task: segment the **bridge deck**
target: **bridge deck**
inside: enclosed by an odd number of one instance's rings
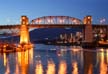
[[[66,27],[71,28],[84,28],[86,26],[83,24],[29,24],[29,26],[28,24],[29,28],[68,28]],[[17,25],[0,25],[0,29],[17,29],[15,28],[20,29],[20,24],[15,24]],[[92,26],[98,28],[107,27],[108,25],[107,24],[105,25],[92,24]]]

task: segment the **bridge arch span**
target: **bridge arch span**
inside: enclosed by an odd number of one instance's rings
[[[41,17],[34,19],[31,21],[30,20],[30,24],[82,24],[82,21],[79,19],[74,17],[66,16],[44,16],[42,17]]]

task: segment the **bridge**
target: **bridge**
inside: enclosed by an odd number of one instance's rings
[[[0,25],[0,30],[4,29],[8,29],[12,30],[10,29],[14,30],[15,29],[19,31],[17,31],[20,35],[20,44],[28,44],[30,43],[29,34],[29,29],[34,28],[78,28],[82,29],[84,33],[82,34],[84,34],[84,38],[85,42],[89,42],[89,43],[93,42],[93,31],[97,29],[101,29],[100,28],[105,30],[106,36],[107,34],[107,40],[108,38],[108,25],[98,24],[92,24],[92,16],[88,16],[90,15],[86,16],[85,16],[83,20],[81,20],[77,18],[66,16],[47,16],[41,17],[34,19],[33,20],[29,22],[29,20],[27,16],[22,16],[21,18],[21,22],[20,24],[8,25]]]

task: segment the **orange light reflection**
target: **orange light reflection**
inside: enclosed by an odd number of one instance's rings
[[[89,68],[88,69],[88,74],[93,74],[93,64],[90,64]]]
[[[16,57],[16,61],[15,72],[14,74],[20,74],[19,71],[18,60],[17,55]]]
[[[43,67],[41,61],[42,60],[38,60],[36,64],[35,74],[43,74]]]
[[[107,65],[108,63],[108,48],[106,51],[106,55]]]
[[[72,74],[78,74],[78,65],[76,61],[71,63],[73,64],[72,65],[73,69]]]
[[[100,59],[100,74],[107,74],[107,64],[105,62],[105,53],[103,52],[101,52]]]
[[[66,61],[62,60],[61,60],[59,65],[59,69],[58,74],[66,74],[67,72],[67,68]]]
[[[10,74],[9,62],[7,58],[6,62],[7,61],[5,74]]]
[[[7,61],[6,54],[7,53],[3,53],[4,62],[4,66],[6,66]]]
[[[17,62],[15,70],[15,74],[20,74],[19,71],[18,63]]]
[[[55,65],[53,61],[51,60],[49,61],[48,61],[47,74],[55,74]]]
[[[29,55],[30,63],[33,64],[33,49],[32,47],[29,51]]]
[[[27,51],[20,52],[19,51],[17,56],[18,58],[18,64],[20,65],[21,69],[21,74],[27,74],[27,70],[29,63],[29,56],[28,58],[29,54],[29,50],[25,50]],[[17,67],[17,65],[15,66]],[[19,68],[15,68],[17,69]]]

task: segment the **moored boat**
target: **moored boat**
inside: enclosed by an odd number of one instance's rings
[[[13,44],[9,44],[5,43],[6,44],[1,44],[0,49],[1,54],[2,53],[6,53],[15,52],[16,48],[17,47]]]
[[[99,47],[108,47],[108,41],[99,41],[98,44]]]

